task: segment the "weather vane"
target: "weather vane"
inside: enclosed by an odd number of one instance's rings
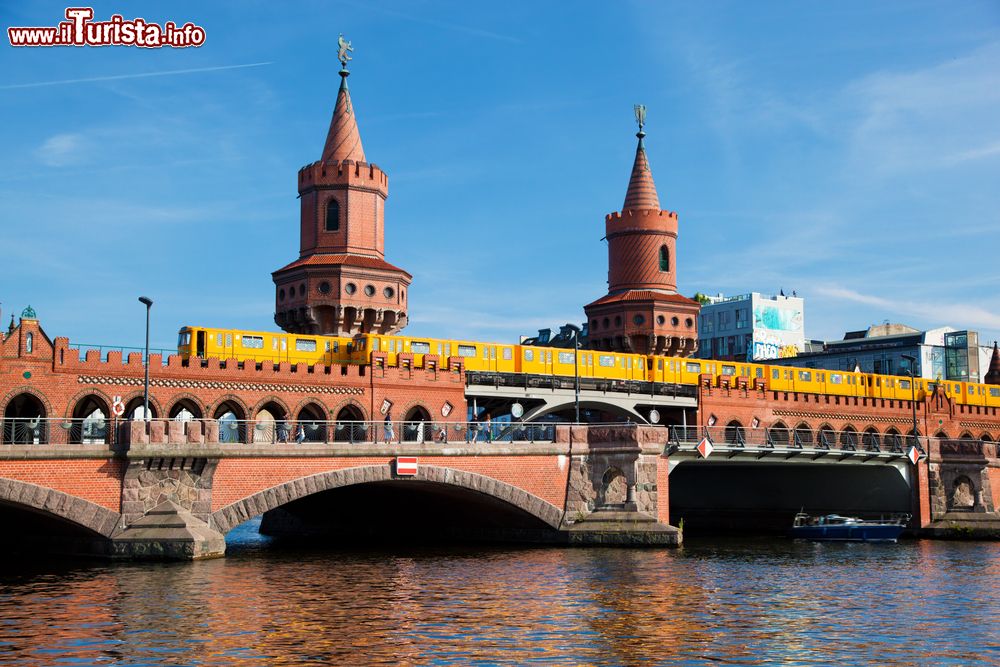
[[[347,52],[353,52],[353,48],[351,42],[345,40],[342,33],[338,36],[338,45],[339,49],[338,54],[338,58],[342,65],[342,68],[346,70],[347,64],[352,58]]]
[[[634,110],[636,121],[639,127],[639,132],[642,133],[645,122],[646,116],[646,108],[644,105],[640,105],[636,104],[638,105],[634,105]]]

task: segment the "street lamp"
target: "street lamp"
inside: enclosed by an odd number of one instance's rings
[[[580,380],[578,364],[579,350],[579,336],[582,330],[574,324],[568,324],[565,326],[573,332],[574,358],[575,395],[575,423],[580,424]]]
[[[917,422],[915,396],[915,368],[917,360],[914,355],[900,354],[902,358],[908,361],[908,370],[911,381],[911,395],[912,417],[913,438],[918,451],[920,451]]]
[[[146,306],[146,320],[145,343],[144,372],[144,412],[143,414],[144,420],[149,421],[149,366],[148,362],[149,354],[149,337],[150,311],[153,301],[146,296],[140,296],[137,300]]]

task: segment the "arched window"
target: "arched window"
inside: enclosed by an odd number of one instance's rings
[[[26,334],[25,352],[29,354],[33,352],[33,333],[30,332]]]
[[[330,199],[327,205],[325,223],[325,231],[330,232],[335,232],[339,230],[339,223],[340,219],[339,204],[336,199]]]
[[[659,256],[659,266],[660,270],[665,272],[670,270],[670,256],[668,247],[664,245],[660,247]]]

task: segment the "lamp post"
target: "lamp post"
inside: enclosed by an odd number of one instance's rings
[[[573,331],[574,363],[575,395],[575,423],[580,424],[580,380],[578,364],[579,348],[579,337],[581,330],[578,326],[571,324],[566,324],[567,328]]]
[[[912,423],[914,443],[918,450],[920,451],[917,420],[916,414],[915,391],[915,368],[917,360],[913,355],[902,354],[901,357],[908,361],[908,370],[911,381],[911,395],[912,417]]]
[[[144,420],[149,421],[149,367],[148,363],[149,351],[149,337],[150,311],[153,301],[146,296],[140,296],[137,300],[146,306],[145,352],[144,361],[144,412],[143,414]]]

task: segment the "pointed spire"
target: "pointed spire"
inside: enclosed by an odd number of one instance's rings
[[[342,78],[332,119],[321,160],[325,163],[347,160],[352,160],[356,162],[366,162],[360,136],[355,117],[354,110],[347,84],[347,77],[350,73],[344,66],[339,73]]]
[[[998,348],[997,342],[995,342],[992,357],[990,362],[989,369],[985,375],[984,380],[986,384],[1000,385],[1000,351]]]
[[[645,106],[636,104],[635,108],[636,120],[639,126],[639,130],[637,134],[638,142],[635,159],[625,199],[622,210],[660,210],[659,200],[648,162],[643,141],[645,134],[643,127],[645,123]]]

